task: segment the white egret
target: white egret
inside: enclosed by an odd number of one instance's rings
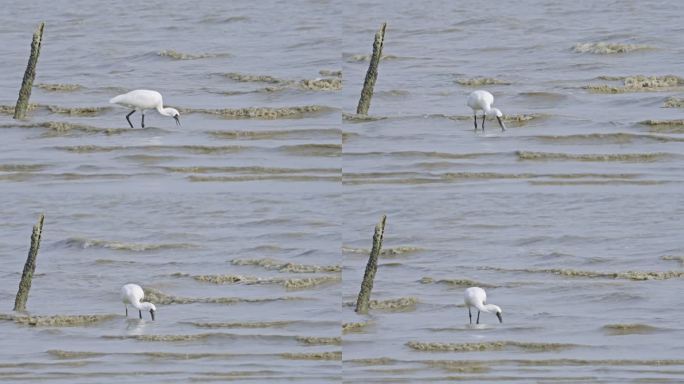
[[[126,316],[128,316],[128,304],[139,310],[139,318],[142,319],[142,310],[149,311],[153,322],[155,319],[155,315],[156,309],[155,305],[149,302],[140,302],[144,297],[144,291],[139,285],[135,284],[125,284],[121,289],[121,298],[126,308]]]
[[[496,117],[502,130],[505,131],[505,126],[502,120],[503,113],[498,109],[492,107],[494,100],[493,94],[483,90],[476,90],[469,94],[467,101],[467,105],[473,110],[474,116],[475,131],[477,131],[477,111],[483,111],[482,120],[482,129],[484,132],[484,125],[487,114],[492,117]]]
[[[464,297],[465,305],[467,306],[469,314],[470,324],[472,323],[471,307],[475,307],[478,311],[478,314],[476,324],[479,324],[480,311],[491,313],[495,313],[501,323],[503,322],[502,317],[502,311],[499,306],[491,304],[486,304],[486,293],[483,288],[475,287],[471,287],[465,290]]]
[[[145,115],[144,114],[146,109],[156,109],[161,115],[173,117],[178,125],[180,126],[179,116],[180,116],[179,112],[173,108],[164,108],[163,103],[162,96],[159,92],[150,90],[135,90],[125,94],[119,95],[109,100],[109,102],[113,104],[117,104],[134,110],[125,116],[131,128],[134,128],[129,118],[135,111],[139,111],[142,115],[142,128],[145,128],[144,119]]]

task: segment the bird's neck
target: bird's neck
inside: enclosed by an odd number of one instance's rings
[[[492,304],[488,304],[484,305],[485,304],[477,303],[479,304],[475,305],[478,310],[484,312],[493,313],[497,312],[497,307]]]
[[[485,104],[483,110],[485,114],[489,114],[490,113],[492,109],[490,105],[489,104]]]

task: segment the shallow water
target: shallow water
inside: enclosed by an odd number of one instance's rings
[[[681,234],[683,161],[681,57],[684,53],[679,2],[604,3],[525,1],[496,9],[450,2],[209,1],[193,4],[155,1],[137,5],[56,0],[48,4],[12,4],[0,15],[4,70],[0,80],[0,131],[4,143],[0,158],[0,252],[5,261],[0,269],[0,334],[0,380],[76,382],[447,382],[553,382],[681,381],[684,374],[679,305],[683,274]],[[181,110],[183,128],[152,111],[143,130],[137,113],[131,116],[136,128],[128,128],[124,110],[106,103],[110,97],[134,88],[160,89],[169,105]],[[30,36],[39,19],[47,22],[29,120],[17,123],[10,117],[26,60]],[[12,315],[11,308],[33,225],[41,211],[47,216],[27,317]],[[367,258],[373,227],[383,213],[389,215],[384,246],[368,316],[355,315],[353,306]],[[375,30],[388,21],[384,54],[369,117],[354,116]],[[477,87],[491,90],[505,115],[506,133],[488,119],[485,132],[473,132],[472,117],[464,98]],[[157,321],[125,318],[117,290],[126,282],[139,282],[158,306]],[[490,301],[504,308],[504,324],[484,313],[480,325],[468,325],[461,291],[472,284],[486,287]]]

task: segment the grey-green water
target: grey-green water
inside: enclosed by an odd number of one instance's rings
[[[0,335],[0,380],[74,382],[523,382],[677,382],[684,376],[681,341],[682,231],[683,132],[681,122],[683,33],[679,20],[684,10],[678,2],[549,2],[533,0],[513,3],[276,1],[120,3],[59,1],[6,4],[0,16],[0,32],[5,48],[0,86],[0,193],[0,256]],[[106,103],[112,96],[134,88],[158,89],[168,105],[181,109],[183,127],[150,111],[144,129],[127,127],[123,111]],[[46,33],[31,101],[37,105],[26,122],[13,122],[10,114],[26,61],[30,36],[39,20],[47,20]],[[9,317],[32,227],[41,211],[47,218],[29,305],[31,319]],[[370,316],[355,315],[353,306],[371,242],[372,228],[383,213],[388,215],[385,245],[375,283]],[[383,21],[389,24],[370,120],[353,116],[367,65],[373,35]],[[466,95],[477,88],[490,89],[508,120],[505,134],[490,120],[485,133],[473,131]],[[141,283],[158,306],[157,321],[125,319],[117,290],[126,282]],[[474,284],[487,288],[489,301],[504,308],[504,324],[484,313],[481,326],[469,326],[461,291]],[[81,319],[51,316],[102,315],[89,324],[61,324]]]

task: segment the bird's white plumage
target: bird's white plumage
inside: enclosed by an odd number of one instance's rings
[[[145,110],[154,109],[161,115],[166,116],[173,117],[178,125],[180,126],[179,116],[180,117],[178,110],[169,107],[165,108],[163,105],[163,100],[162,96],[159,92],[151,90],[135,90],[124,94],[116,96],[109,100],[110,103],[119,105],[134,110],[128,114],[126,118],[132,128],[134,127],[129,118],[132,113],[136,111],[140,112],[142,115],[142,126],[144,129],[144,116]]]
[[[135,284],[125,284],[121,289],[121,299],[126,307],[126,314],[128,311],[128,305],[132,305],[132,306],[140,311],[150,311],[151,316],[154,321],[154,313],[156,309],[155,305],[149,302],[142,302],[144,295],[144,291],[139,285]],[[142,318],[142,315],[139,316]]]
[[[479,311],[491,313],[495,313],[499,319],[500,322],[502,322],[502,312],[501,308],[496,305],[486,303],[487,297],[485,290],[479,287],[470,287],[465,290],[464,295],[464,302],[470,313],[470,308],[475,307]],[[478,314],[478,323],[479,321],[479,312]]]
[[[490,92],[482,90],[477,90],[470,93],[467,99],[467,105],[473,110],[475,130],[477,130],[477,112],[482,110],[482,128],[484,132],[484,123],[487,116],[493,117],[497,119],[503,132],[505,129],[505,125],[501,119],[503,115],[499,109],[493,107],[494,99],[493,95]]]

